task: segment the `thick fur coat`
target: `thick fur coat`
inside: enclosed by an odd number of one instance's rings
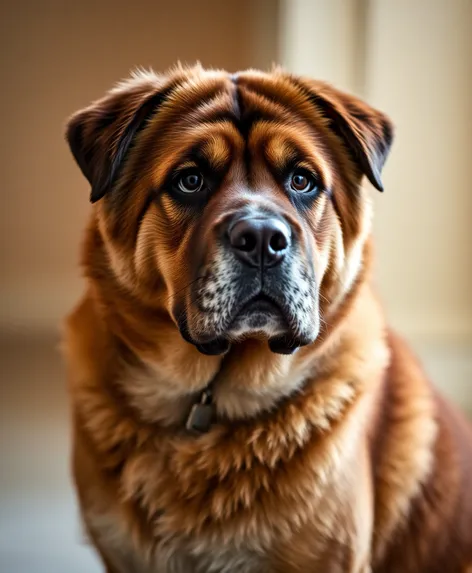
[[[65,339],[73,417],[73,472],[85,528],[108,573],[446,573],[472,572],[472,432],[464,419],[436,393],[405,343],[389,330],[369,282],[371,253],[369,192],[360,185],[364,175],[381,191],[380,173],[393,139],[390,120],[372,107],[323,83],[283,73],[248,71],[233,75],[198,67],[175,69],[163,76],[141,71],[71,118],[66,133],[73,155],[90,184],[93,207],[82,248],[82,263],[88,286],[82,300],[67,320]],[[276,263],[255,263],[247,235],[237,244],[231,234],[239,221],[265,220],[278,221],[266,247]],[[212,382],[214,417],[210,428],[199,434],[185,429],[189,411]],[[263,307],[249,306],[263,295]]]

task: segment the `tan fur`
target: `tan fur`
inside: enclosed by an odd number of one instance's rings
[[[472,434],[466,423],[433,390],[404,343],[387,329],[383,314],[369,284],[371,204],[360,184],[363,173],[380,187],[379,173],[390,144],[391,127],[386,117],[356,99],[319,82],[289,76],[277,69],[269,75],[251,70],[232,78],[224,72],[180,67],[161,77],[149,72],[138,73],[70,120],[67,137],[78,163],[92,186],[93,209],[83,245],[83,264],[88,283],[86,294],[68,319],[65,337],[74,425],[73,472],[85,526],[109,573],[206,573],[467,572],[472,561]],[[185,311],[191,335],[199,337],[207,324],[189,295],[197,255],[229,273],[216,248],[214,232],[231,211],[262,207],[279,210],[300,236],[301,259],[313,258],[319,298],[316,313],[306,319],[320,322],[317,339],[290,356],[272,353],[263,337],[235,341],[226,356],[205,356],[183,339],[176,325]],[[215,171],[226,170],[220,188],[197,218],[166,193],[157,194],[175,167],[194,165],[184,154],[197,146]],[[303,154],[303,164],[315,170],[330,194],[321,195],[302,216],[277,184],[266,163],[282,169],[294,154]],[[217,420],[206,434],[194,435],[184,429],[189,409],[212,379]],[[116,177],[110,181],[126,132],[151,99],[159,99],[158,108],[137,131]],[[226,117],[230,114],[253,118],[246,132]]]

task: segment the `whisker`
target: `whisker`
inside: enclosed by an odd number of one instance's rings
[[[168,302],[174,297],[179,294],[183,291],[187,289],[195,283],[200,280],[204,279],[206,275],[202,275],[200,276],[199,276],[194,280],[189,283],[185,286],[172,294],[166,299],[166,303]]]
[[[324,301],[329,304],[329,299],[320,292],[318,294],[319,298],[320,298]]]

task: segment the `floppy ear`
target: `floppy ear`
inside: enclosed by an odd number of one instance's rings
[[[328,119],[331,129],[344,141],[354,160],[373,185],[378,191],[383,191],[383,185],[381,179],[381,171],[388,155],[393,139],[393,126],[388,117],[359,99],[355,97],[337,90],[328,84],[300,78],[295,82],[324,117]]]
[[[76,113],[71,117],[67,124],[66,137],[75,160],[91,186],[90,201],[94,203],[103,197],[112,187],[119,175],[120,170],[136,136],[164,100],[171,89],[160,76],[150,73],[139,73],[110,91],[105,97],[95,102],[87,108]]]

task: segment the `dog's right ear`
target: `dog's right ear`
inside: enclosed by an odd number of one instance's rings
[[[91,185],[90,199],[93,204],[109,192],[118,177],[122,166],[136,136],[154,114],[176,84],[175,78],[172,82],[160,76],[146,72],[133,75],[130,79],[120,84],[105,96],[88,107],[74,114],[67,123],[66,138],[76,162]]]

